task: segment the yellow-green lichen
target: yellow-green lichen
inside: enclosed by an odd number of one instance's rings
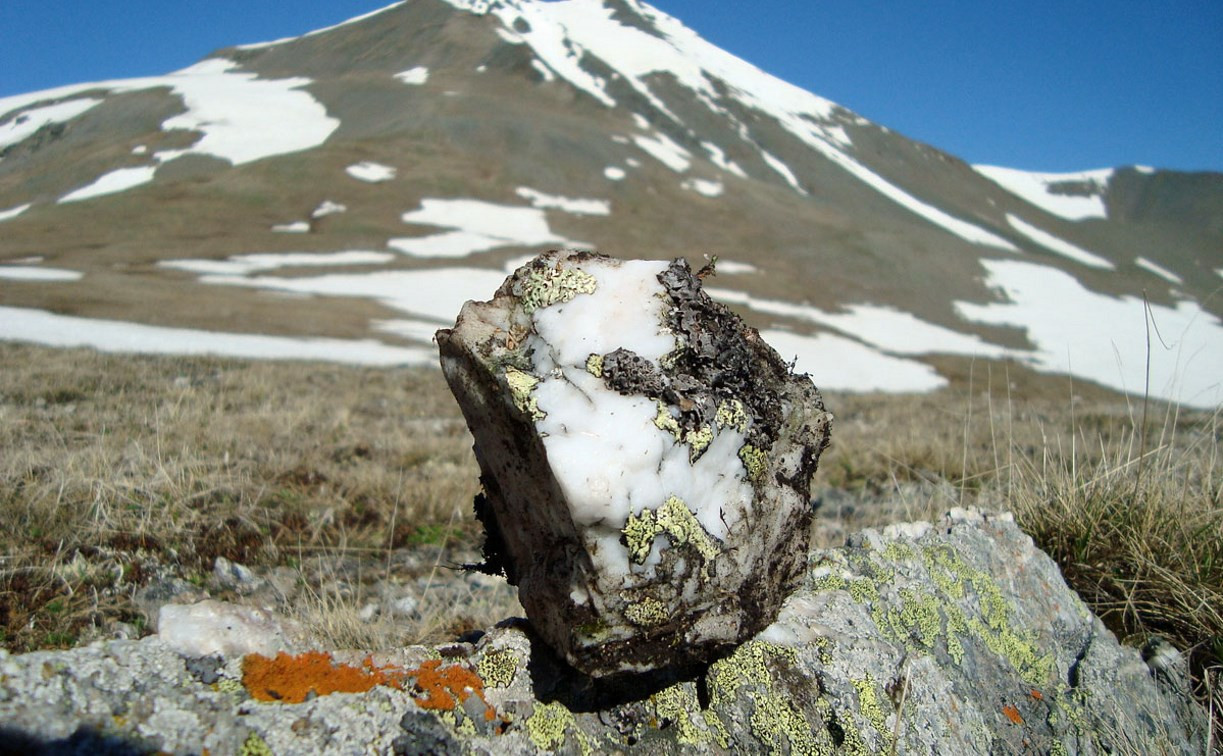
[[[570,729],[574,730],[581,753],[586,756],[593,752],[595,743],[592,739],[578,728],[576,720],[571,711],[560,702],[542,703],[535,703],[534,711],[524,724],[533,744],[540,750],[551,751],[557,750],[564,745],[567,733]]]
[[[886,561],[893,563],[913,560],[916,556],[914,550],[906,544],[896,541],[892,541],[887,545],[883,551],[883,556]]]
[[[263,738],[257,732],[251,731],[243,742],[238,751],[239,756],[273,756],[273,751]]]
[[[629,604],[624,613],[625,618],[632,624],[643,627],[649,627],[661,624],[668,619],[668,613],[666,605],[662,602],[652,597],[646,597]]]
[[[694,515],[679,497],[672,495],[656,512],[657,523],[670,538],[675,545],[691,545],[705,560],[713,560],[719,552]]]
[[[513,403],[521,411],[528,415],[534,420],[544,419],[547,415],[539,409],[537,401],[533,393],[540,381],[535,375],[508,366],[505,371],[506,382],[510,390]]]
[[[963,616],[956,621],[969,632],[984,642],[991,652],[1006,659],[1027,683],[1035,687],[1045,684],[1054,673],[1054,660],[1052,654],[1040,654],[1034,633],[1019,634],[1014,628],[1011,616],[1011,608],[998,585],[988,573],[969,566],[955,550],[948,546],[930,546],[923,553],[932,575],[941,570],[943,575],[935,582],[949,597],[958,598],[964,595],[966,586],[971,586],[977,597],[979,616]]]
[[[654,540],[658,535],[666,534],[675,546],[689,545],[708,561],[717,557],[718,551],[711,539],[681,499],[672,495],[656,510],[643,510],[640,515],[630,515],[623,530],[631,561],[642,565],[649,555]]]
[[[876,689],[876,684],[872,677],[868,674],[864,679],[850,679],[850,682],[857,691],[859,711],[867,722],[875,729],[884,745],[883,751],[890,749],[892,736],[886,725],[886,718],[880,704],[880,699]]]
[[[713,736],[709,730],[698,726],[694,720],[694,713],[701,709],[695,690],[691,685],[677,684],[654,694],[650,699],[655,708],[655,715],[660,723],[674,723],[678,732],[676,739],[681,746],[695,747],[710,741]]]
[[[240,680],[226,677],[222,677],[217,682],[213,684],[213,689],[219,692],[227,693],[233,695],[244,694],[246,689]]]
[[[903,642],[913,650],[919,650],[914,642],[920,643],[920,648],[928,651],[934,649],[937,639],[943,635],[943,607],[938,598],[920,594],[912,590],[906,589],[900,592],[900,607],[887,609],[885,613],[876,606],[874,613],[874,618],[881,629],[890,630],[893,637]]]
[[[706,426],[696,430],[688,431],[684,437],[684,442],[691,447],[690,454],[690,461],[694,462],[705,450],[713,440],[713,433],[712,428]]]
[[[630,559],[637,564],[643,564],[648,556],[655,538],[663,532],[663,528],[658,523],[652,510],[643,510],[640,516],[630,514],[623,531],[629,552]]]
[[[586,371],[595,377],[600,378],[603,376],[603,368],[604,358],[602,355],[592,354],[588,356],[585,365]]]
[[[724,400],[719,404],[715,418],[716,422],[720,427],[733,429],[745,434],[747,429],[749,418],[743,403],[736,399]]]
[[[743,463],[749,478],[753,482],[759,482],[763,480],[767,472],[768,466],[768,457],[766,452],[749,444],[745,444],[739,451],[738,455]]]
[[[519,655],[507,649],[487,652],[477,663],[476,670],[478,674],[484,682],[486,688],[501,688],[508,687],[513,681],[520,663]]]
[[[714,663],[709,672],[711,712],[729,704],[735,699],[739,688],[750,685],[755,689],[750,692],[754,705],[749,722],[753,735],[775,752],[782,750],[782,737],[788,742],[788,751],[793,754],[829,754],[834,753],[832,743],[816,739],[816,732],[790,698],[775,690],[769,667],[780,663],[789,666],[797,665],[797,655],[794,649],[754,640],[741,646],[729,657]],[[715,737],[723,748],[730,747],[730,738],[724,724],[715,717],[712,722]]]
[[[657,413],[653,422],[656,427],[670,434],[678,441],[682,438],[682,431],[679,426],[677,421],[671,414],[666,404],[661,401],[657,401]]]
[[[521,283],[520,302],[525,312],[529,314],[539,309],[570,301],[580,294],[592,294],[596,289],[596,279],[590,274],[576,268],[564,269],[557,266],[532,270]]]

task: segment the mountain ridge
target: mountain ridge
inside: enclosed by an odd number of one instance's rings
[[[1127,345],[1124,367],[1107,376],[1111,342],[1141,341],[1145,297],[1172,333],[1193,333],[1194,371],[1175,362],[1159,376],[1160,395],[1205,406],[1219,401],[1219,287],[1223,258],[1223,176],[1118,168],[1046,185],[1046,204],[935,147],[915,142],[816,95],[804,92],[709,44],[671,17],[634,0],[569,0],[560,3],[409,0],[300,37],[222,49],[175,75],[50,90],[0,102],[0,262],[35,256],[83,275],[91,285],[7,280],[0,305],[224,331],[378,339],[427,362],[422,340],[378,330],[381,320],[441,324],[454,314],[388,294],[378,275],[395,275],[407,287],[431,270],[468,270],[450,283],[478,299],[492,293],[471,288],[542,245],[584,244],[627,257],[715,256],[752,267],[718,282],[761,329],[806,339],[800,361],[821,382],[819,351],[834,336],[898,373],[926,377],[925,388],[946,383],[929,356],[907,354],[900,339],[864,335],[833,315],[891,310],[929,326],[982,339],[986,353],[1044,373],[1071,372],[1115,389],[1133,388],[1137,357]],[[1093,370],[1056,365],[1059,346],[1034,340],[1033,303],[1050,283],[1063,284],[1082,307],[1060,313],[1098,331],[1091,308],[1122,306],[1130,325],[1109,324],[1087,348]],[[323,254],[354,250],[393,254],[384,264],[332,267],[324,276],[294,263],[220,282],[165,263],[293,252]],[[516,209],[515,222],[542,223],[543,233],[498,236],[468,228],[477,216],[498,217],[495,207]],[[607,202],[606,216],[535,206],[539,196]],[[1073,219],[1049,210],[1069,193],[1094,206],[1093,215]],[[476,201],[465,218],[427,216],[427,202]],[[369,183],[344,172],[364,162],[394,169],[394,178]],[[32,122],[74,102],[83,110],[29,131]],[[271,294],[290,291],[312,297],[307,304]],[[1190,397],[1174,385],[1192,371]],[[136,289],[157,304],[151,308],[131,295]],[[317,214],[327,201],[346,210]],[[1045,282],[1008,283],[1019,274]]]

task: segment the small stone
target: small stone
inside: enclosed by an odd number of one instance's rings
[[[477,513],[487,530],[484,570],[505,572],[539,634],[572,666],[596,678],[702,664],[719,657],[770,624],[805,566],[811,521],[810,482],[829,437],[831,418],[809,377],[796,374],[748,325],[706,295],[685,261],[622,261],[589,252],[551,251],[511,274],[490,302],[467,302],[454,328],[437,332],[443,370],[473,434],[484,492],[477,500]]]

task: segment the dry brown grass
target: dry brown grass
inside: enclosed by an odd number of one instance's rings
[[[378,648],[489,626],[515,607],[474,582],[429,603],[429,586],[480,539],[469,505],[478,484],[467,431],[438,371],[115,355],[0,344],[0,645],[15,651],[70,645],[109,633],[115,622],[142,623],[131,597],[151,581],[173,575],[204,585],[216,556],[258,567],[290,566],[303,575],[293,607],[312,632],[334,646]],[[815,484],[821,507],[816,537],[833,546],[852,530],[893,521],[936,517],[952,505],[975,505],[1012,510],[1023,528],[1059,563],[1067,580],[1121,638],[1137,645],[1156,633],[1190,654],[1199,697],[1218,712],[1223,661],[1223,530],[1218,415],[1151,406],[1146,420],[1141,406],[1062,379],[1016,378],[996,369],[950,390],[927,396],[828,396],[838,421]],[[374,577],[417,579],[427,596],[418,619],[360,618]]]

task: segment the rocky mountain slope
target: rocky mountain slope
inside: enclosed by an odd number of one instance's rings
[[[150,351],[200,351],[382,363],[433,362],[432,332],[452,322],[462,302],[491,292],[522,258],[552,246],[584,246],[622,257],[719,257],[718,276],[707,284],[827,389],[930,390],[964,378],[984,360],[1007,362],[1016,375],[1067,373],[1108,388],[1142,394],[1148,377],[1152,395],[1210,408],[1223,399],[1223,302],[1223,174],[1179,173],[1137,166],[1065,175],[1042,175],[969,164],[779,80],[708,43],[676,20],[636,0],[409,0],[298,38],[220,50],[192,67],[163,76],[83,84],[0,100],[0,338]]]

